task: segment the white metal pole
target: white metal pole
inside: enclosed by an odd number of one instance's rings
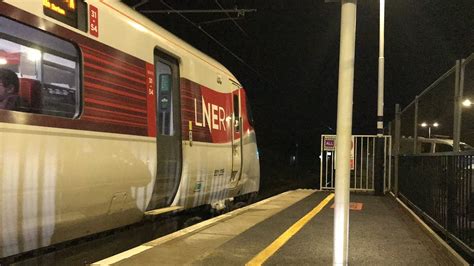
[[[460,82],[461,68],[462,68],[461,64],[461,60],[456,60],[455,71],[456,69],[455,78],[454,101],[454,110],[453,133],[453,151],[458,152],[460,151],[460,134],[461,130],[462,102],[462,92],[460,89]]]
[[[334,222],[334,236],[333,265],[348,265],[349,221],[349,207],[350,163],[351,142],[352,128],[352,115],[353,93],[354,68],[355,54],[356,16],[357,4],[357,0],[341,0],[341,20],[340,43],[339,69],[337,119],[336,154],[336,178],[335,199]]]
[[[384,31],[385,9],[385,0],[380,0],[380,11],[379,34],[379,54],[378,77],[378,88],[377,123],[377,136],[382,138],[383,134],[383,122],[384,90]]]

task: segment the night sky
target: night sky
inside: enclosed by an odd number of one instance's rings
[[[163,1],[153,0],[137,8],[137,10],[198,9],[240,8],[258,10],[237,19],[238,27],[230,20],[211,23],[209,21],[227,18],[226,14],[184,14],[194,25],[177,14],[145,14],[155,22],[220,62],[233,72],[246,89],[253,108],[256,123],[257,139],[264,163],[287,163],[286,159],[294,152],[298,142],[300,159],[307,162],[305,172],[310,172],[319,153],[320,133],[335,133],[338,71],[340,13],[340,3],[326,3],[322,0],[258,0],[169,0]],[[385,63],[385,122],[393,119],[395,103],[399,103],[404,106],[411,102],[416,95],[454,65],[456,59],[464,58],[474,51],[474,0],[404,0],[392,1],[388,0],[386,4]],[[360,0],[358,5],[353,127],[353,134],[375,134],[376,128],[379,5],[377,0],[367,1]],[[199,30],[197,24],[241,59],[243,63]],[[126,4],[133,6],[141,0],[124,0]]]

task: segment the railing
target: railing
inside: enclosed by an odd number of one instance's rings
[[[376,144],[377,136],[373,135],[353,135],[352,138],[350,183],[350,191],[357,191],[371,192],[375,191],[375,172]],[[320,179],[321,189],[326,190],[335,190],[336,157],[335,146],[336,135],[321,135],[320,172]],[[391,154],[392,150],[391,136],[384,135],[383,138],[383,162],[384,168],[383,177],[384,191],[389,191],[391,187],[391,170],[392,158]]]
[[[400,155],[399,160],[399,196],[432,226],[452,243],[461,249],[473,259],[474,253],[474,173],[474,152],[470,152],[425,154],[417,155]]]

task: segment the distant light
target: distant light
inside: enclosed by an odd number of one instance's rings
[[[439,125],[440,124],[436,122],[434,123],[433,124],[434,127],[438,127]]]
[[[27,52],[27,56],[28,60],[35,62],[41,59],[41,52],[39,50],[33,49],[29,49]]]
[[[472,103],[469,99],[467,99],[463,101],[462,104],[464,107],[469,107],[473,104]]]
[[[0,65],[5,65],[9,62],[4,58],[1,58],[0,56]]]
[[[69,1],[69,5],[68,3],[70,9],[73,10],[77,9],[76,8],[75,3],[75,1]]]
[[[423,127],[427,127],[429,125],[425,122],[424,122],[420,125]]]
[[[128,21],[129,24],[136,29],[142,32],[147,32],[147,29],[141,25],[133,21]]]

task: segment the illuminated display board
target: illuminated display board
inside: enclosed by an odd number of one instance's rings
[[[78,15],[77,0],[43,0],[43,10],[45,15],[52,17],[62,22],[74,27],[78,28]]]

